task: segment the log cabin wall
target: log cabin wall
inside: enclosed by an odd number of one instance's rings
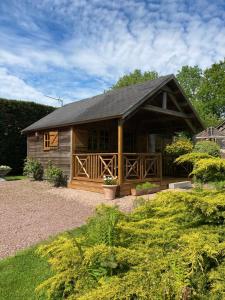
[[[28,157],[36,159],[41,162],[45,169],[46,168],[48,161],[51,160],[53,164],[62,169],[65,175],[70,176],[70,167],[71,151],[70,142],[71,132],[70,128],[58,129],[58,148],[48,150],[44,150],[44,132],[40,132],[36,135],[34,132],[29,134],[27,137],[27,155]]]

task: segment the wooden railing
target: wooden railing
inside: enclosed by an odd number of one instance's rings
[[[153,178],[161,178],[161,154],[159,153],[125,153],[123,154],[124,158],[124,179],[126,180],[139,179],[141,180]]]
[[[80,179],[82,178],[92,180],[102,180],[104,175],[109,175],[113,177],[118,176],[118,153],[82,153],[78,154],[73,154],[73,177]],[[161,178],[161,153],[123,153],[123,176],[124,180],[143,180],[153,178]]]
[[[117,177],[117,153],[83,153],[81,154],[75,154],[73,155],[74,177],[76,178],[97,179],[102,179],[104,175],[109,175],[113,177]]]

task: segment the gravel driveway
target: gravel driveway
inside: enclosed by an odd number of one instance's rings
[[[27,180],[18,180],[20,181],[0,182],[0,258],[13,254],[18,250],[25,248],[60,232],[82,225],[93,212],[95,207],[101,203],[116,204],[120,206],[121,210],[127,211],[131,210],[134,197],[130,196],[125,197],[111,201],[105,201],[102,194],[63,188],[54,188],[45,182],[34,182]]]

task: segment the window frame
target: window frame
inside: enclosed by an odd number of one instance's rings
[[[46,151],[54,150],[58,149],[59,143],[59,131],[55,131],[57,130],[53,131],[45,131],[43,134],[43,150]],[[52,146],[51,143],[51,134],[52,136],[54,132],[54,135],[56,132],[57,136],[57,145]]]
[[[95,153],[98,152],[105,152],[109,151],[110,145],[110,137],[109,130],[102,128],[100,129],[94,129],[90,131],[89,130],[88,139],[88,151],[91,152]]]

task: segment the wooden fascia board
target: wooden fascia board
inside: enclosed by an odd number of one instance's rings
[[[57,129],[62,128],[73,126],[85,124],[94,123],[109,120],[114,120],[122,118],[122,116],[120,115],[117,116],[107,117],[99,119],[95,119],[84,121],[77,122],[65,124],[52,126],[44,127],[36,129],[26,130],[22,130],[21,133],[24,134],[28,134],[32,132],[36,132],[45,130],[49,130],[53,128]]]
[[[179,83],[175,76],[174,75],[174,80],[180,91],[182,95],[188,104],[189,106],[192,110],[196,118],[199,122],[199,123],[202,127],[203,130],[206,129],[206,128],[199,116],[196,110],[189,99],[188,98],[185,93],[183,89]]]

